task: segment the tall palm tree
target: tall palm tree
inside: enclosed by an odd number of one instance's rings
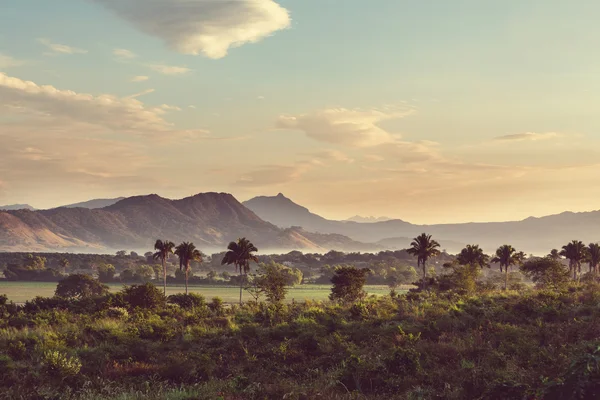
[[[242,302],[243,278],[243,274],[247,274],[250,270],[250,262],[253,261],[258,263],[258,257],[252,253],[259,251],[247,238],[241,238],[236,242],[230,242],[227,248],[228,250],[221,261],[221,265],[229,265],[234,264],[237,272],[239,269],[240,287],[240,305]]]
[[[482,268],[485,266],[489,266],[489,256],[485,254],[481,248],[477,245],[468,245],[460,251],[457,258],[458,263],[462,265],[476,265]]]
[[[581,263],[587,258],[586,256],[587,254],[586,247],[582,241],[574,240],[566,245],[562,246],[562,250],[560,251],[560,255],[563,256],[569,260],[569,269],[573,274],[573,278],[574,280],[578,279],[579,274],[581,271]]]
[[[548,255],[548,257],[556,261],[560,259],[561,257],[559,250],[555,249],[552,249]]]
[[[588,245],[587,254],[588,258],[587,259],[590,268],[590,272],[597,276],[598,272],[598,266],[600,263],[600,244],[596,243],[591,243]]]
[[[406,251],[410,254],[417,257],[418,267],[422,265],[423,275],[423,283],[425,283],[426,277],[426,263],[429,258],[434,257],[440,254],[439,248],[440,244],[436,241],[431,238],[431,235],[423,233],[412,240],[411,247]]]
[[[163,278],[164,294],[166,297],[166,280],[167,276],[166,261],[171,253],[172,255],[175,245],[173,242],[166,240],[162,240],[158,239],[155,244],[153,248],[157,251],[152,256],[154,260],[160,260],[162,264],[163,270]]]
[[[493,263],[499,263],[501,272],[504,270],[505,275],[504,290],[507,290],[508,282],[508,273],[511,266],[519,264],[523,261],[524,257],[524,252],[518,252],[510,245],[501,245],[496,251],[494,256],[491,261]]]
[[[179,257],[179,265],[181,271],[185,266],[185,290],[186,296],[188,293],[188,274],[190,266],[190,261],[195,261],[202,262],[202,253],[197,249],[193,243],[189,242],[184,242],[177,246],[174,253]]]

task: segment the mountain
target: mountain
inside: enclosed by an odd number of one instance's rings
[[[18,210],[23,209],[30,210],[34,210],[36,209],[27,204],[12,204],[14,205],[10,205],[0,206],[0,210],[7,211]]]
[[[107,207],[112,205],[126,198],[124,197],[119,197],[112,199],[93,199],[88,201],[61,206],[67,208],[80,208],[95,209]]]
[[[328,234],[337,233],[359,242],[370,243],[386,247],[408,247],[412,237],[424,232],[432,234],[435,239],[444,244],[449,252],[459,252],[463,244],[479,244],[486,252],[491,253],[499,246],[507,243],[527,253],[546,254],[551,248],[558,248],[575,238],[587,243],[600,241],[600,211],[594,211],[577,213],[569,212],[539,218],[531,217],[521,221],[425,225],[412,224],[401,220],[392,220],[380,222],[366,223],[328,220],[295,203],[281,194],[274,197],[257,197],[243,203],[261,218],[281,227],[299,226],[308,231]]]
[[[262,252],[277,252],[297,249],[315,252],[327,251],[332,249],[349,251],[361,248],[361,244],[339,235],[310,234],[300,229],[283,229],[263,220],[236,200],[232,195],[224,193],[204,193],[178,200],[165,199],[155,194],[125,198],[102,209],[74,208],[63,207],[39,211],[21,210],[0,212],[0,251],[62,251],[85,252],[112,251],[122,249],[141,251],[151,250],[155,240],[159,238],[171,240],[175,242],[192,241],[205,252],[222,251],[229,242],[243,236],[250,238]],[[363,245],[365,249],[375,247],[371,245]]]
[[[357,215],[354,216],[345,220],[346,221],[352,222],[367,223],[382,222],[391,220],[393,218],[383,217],[372,217],[374,216],[365,217]]]

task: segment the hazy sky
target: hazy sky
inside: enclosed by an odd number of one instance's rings
[[[3,0],[0,4],[0,204],[25,203],[41,208],[91,199],[153,193],[174,199],[206,191],[228,191],[242,201],[257,195],[284,194],[313,211],[330,218],[346,218],[355,214],[397,217],[416,223],[510,220],[561,212],[600,209],[600,2],[587,0],[374,0]]]

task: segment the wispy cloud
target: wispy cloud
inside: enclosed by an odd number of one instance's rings
[[[136,58],[137,56],[138,55],[129,50],[125,49],[114,49],[113,51],[113,55],[119,59],[122,60],[131,60]]]
[[[233,1],[193,0],[94,0],[108,8],[146,34],[160,38],[171,48],[179,53],[196,55],[201,53],[210,58],[217,59],[227,56],[228,49],[250,43],[255,43],[282,29],[289,27],[291,22],[289,12],[273,0],[237,0]]]
[[[565,135],[555,132],[536,133],[534,132],[527,132],[523,133],[505,135],[494,138],[495,141],[533,141],[546,140],[560,137]]]
[[[292,115],[283,115],[277,120],[276,127],[281,129],[302,131],[309,137],[318,141],[355,147],[370,147],[393,142],[398,139],[400,135],[394,135],[378,126],[378,123],[388,120],[402,118],[413,113],[415,109],[409,108],[388,108],[380,110],[376,109],[366,110],[338,108],[321,110],[310,114]]]
[[[172,66],[160,64],[151,64],[153,65],[148,65],[149,68],[155,71],[164,75],[180,75],[188,73],[188,72],[192,71],[190,68],[177,66]]]
[[[147,76],[136,76],[131,79],[131,82],[141,82],[149,80],[149,77]]]
[[[44,38],[41,38],[37,41],[47,47],[51,52],[44,54],[50,55],[65,54],[69,55],[76,54],[87,54],[88,52],[87,50],[81,49],[74,47],[62,44],[54,43],[48,39]]]
[[[25,64],[25,61],[16,59],[15,58],[5,54],[1,53],[0,54],[0,69],[6,69],[21,66]]]

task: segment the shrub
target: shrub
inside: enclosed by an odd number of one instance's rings
[[[124,287],[122,291],[125,302],[132,308],[138,307],[148,309],[154,309],[165,305],[166,299],[162,291],[160,290],[154,285],[150,283],[146,283],[141,285],[133,285]]]
[[[8,301],[8,297],[4,294],[1,294],[0,297],[0,306],[2,306],[6,305]]]
[[[58,283],[55,293],[55,296],[67,298],[86,298],[105,295],[108,293],[108,287],[97,280],[88,275],[80,274],[75,274],[69,276]]]
[[[43,354],[42,363],[45,365],[46,371],[49,375],[55,376],[61,378],[77,375],[80,370],[82,365],[80,361],[77,357],[72,357],[58,350],[46,350]]]
[[[178,294],[171,295],[167,298],[168,303],[179,305],[181,308],[188,309],[197,308],[201,308],[206,306],[206,302],[204,296],[194,293],[184,294],[183,292]]]
[[[127,309],[120,307],[112,307],[106,310],[106,316],[110,318],[119,319],[125,319],[129,317],[129,313],[128,313]]]
[[[223,315],[224,310],[223,301],[222,299],[218,297],[214,297],[209,305],[208,305],[212,312],[216,314],[217,315]]]

